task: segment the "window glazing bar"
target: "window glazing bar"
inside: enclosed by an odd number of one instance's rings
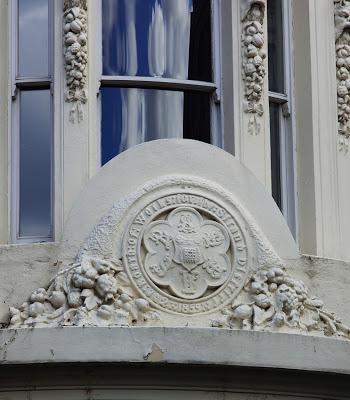
[[[52,84],[51,80],[44,80],[33,78],[31,79],[27,79],[19,80],[15,81],[13,85],[12,86],[12,100],[15,100],[18,92],[18,90],[23,89],[23,90],[27,89],[46,89],[51,88],[51,84]]]
[[[44,79],[31,78],[31,79],[16,80],[15,85],[19,88],[32,87],[30,88],[43,87],[50,87],[51,81],[52,80]]]
[[[217,86],[215,83],[191,80],[183,80],[163,78],[144,77],[130,76],[109,76],[103,75],[100,81],[101,86],[135,87],[140,88],[151,88],[173,90],[188,90],[205,92],[209,93],[216,92]]]
[[[269,94],[269,100],[272,102],[282,104],[288,102],[288,100],[289,100],[287,95],[280,93],[269,91],[268,96]]]

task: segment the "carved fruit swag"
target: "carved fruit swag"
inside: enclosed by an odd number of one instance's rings
[[[244,97],[245,95],[244,111],[252,115],[249,121],[248,130],[250,134],[260,134],[260,124],[258,118],[262,116],[264,112],[262,102],[262,96],[266,71],[265,66],[266,52],[264,48],[264,31],[263,26],[265,10],[266,5],[264,0],[244,0],[242,3],[242,54],[243,59],[242,64],[244,87]]]
[[[289,276],[283,267],[274,267],[257,270],[246,285],[244,290],[246,295],[245,302],[233,302],[231,307],[222,310],[222,317],[213,322],[212,326],[242,329],[265,330],[287,332],[294,331],[309,332],[313,331],[329,336],[333,335],[342,337],[350,338],[350,328],[344,325],[334,314],[324,310],[322,301],[308,295],[308,291],[304,283]]]
[[[87,47],[87,7],[86,0],[65,0],[64,7],[64,53],[67,89],[65,95],[65,101],[73,104],[70,113],[70,122],[81,122],[83,119],[83,111],[82,104],[87,103],[87,97],[85,88],[87,79],[87,62],[88,58]]]
[[[84,257],[81,263],[75,264],[59,273],[52,281],[47,289],[40,288],[33,292],[28,302],[23,303],[18,309],[11,307],[10,312],[11,319],[10,324],[11,328],[21,327],[70,326],[126,326],[144,324],[151,320],[158,319],[158,315],[150,306],[147,300],[138,297],[132,289],[128,278],[123,269],[121,260],[111,260],[107,261],[88,257]]]

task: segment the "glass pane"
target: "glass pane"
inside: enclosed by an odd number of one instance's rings
[[[19,156],[20,172],[19,236],[36,236],[47,237],[51,236],[51,167],[52,141],[51,118],[51,98],[49,90],[36,90],[34,91],[22,91],[20,94],[20,152]]]
[[[143,76],[212,81],[211,51],[211,19],[210,0],[103,0],[103,75]]]
[[[281,210],[282,205],[281,186],[281,169],[280,165],[281,161],[280,150],[280,105],[270,102],[269,108],[270,114],[270,135],[271,157],[271,171],[272,191],[272,195],[276,203]]]
[[[282,0],[269,0],[267,3],[268,35],[268,68],[269,90],[279,93],[284,93],[284,65],[283,42],[283,27]]]
[[[49,0],[18,0],[18,23],[19,27],[18,38],[18,73],[20,77],[45,77],[49,75],[49,63],[48,59],[49,49],[49,33],[48,29],[49,23]]]
[[[210,95],[199,93],[171,91],[150,89],[117,88],[105,87],[101,89],[102,95],[102,164],[106,163],[117,154],[136,144],[146,141],[164,138],[184,138],[195,139],[210,143]]]

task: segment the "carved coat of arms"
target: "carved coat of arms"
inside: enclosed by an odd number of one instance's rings
[[[229,276],[231,270],[229,258],[226,254],[230,245],[229,234],[224,226],[214,221],[205,220],[195,209],[188,207],[179,207],[172,211],[165,220],[158,220],[153,222],[146,228],[143,239],[147,252],[144,263],[147,274],[154,283],[160,286],[166,287],[177,296],[184,299],[195,299],[203,295],[208,289],[217,287],[223,284]]]

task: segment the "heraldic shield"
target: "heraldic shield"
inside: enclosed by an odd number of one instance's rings
[[[195,299],[201,296],[209,289],[215,288],[223,284],[230,274],[231,270],[229,258],[226,254],[230,245],[229,235],[225,227],[212,220],[206,220],[192,207],[179,207],[172,211],[165,220],[158,220],[151,223],[144,232],[143,240],[147,252],[144,263],[147,274],[154,283],[167,288],[175,295],[184,299]]]

